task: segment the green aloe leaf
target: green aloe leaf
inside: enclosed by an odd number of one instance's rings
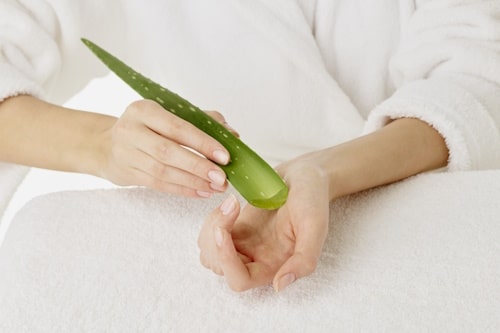
[[[229,163],[221,167],[226,174],[229,181],[238,192],[251,204],[257,207],[267,209],[277,209],[285,203],[288,195],[288,187],[276,171],[255,152],[223,126],[200,109],[183,98],[142,75],[97,45],[87,39],[82,38],[83,43],[114,73],[144,98],[155,101],[168,111],[189,122],[217,140],[229,151],[231,158]]]

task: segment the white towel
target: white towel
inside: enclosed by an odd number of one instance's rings
[[[29,170],[27,167],[3,163],[0,163],[0,223],[2,220],[2,215],[6,208],[11,198]]]
[[[332,205],[330,230],[317,271],[311,276],[298,281],[278,295],[268,286],[240,294],[230,291],[222,278],[203,268],[199,262],[196,240],[203,219],[223,198],[217,197],[209,201],[177,198],[142,189],[63,192],[40,197],[27,205],[13,221],[0,252],[0,332],[7,332],[302,332],[410,332],[495,332],[500,330],[500,226],[499,222],[500,171],[421,175],[403,182],[339,200]]]
[[[191,0],[152,0],[148,7],[139,1],[113,1],[99,2],[44,0],[19,3],[11,0],[0,0],[0,19],[6,28],[0,41],[0,99],[20,93],[45,94],[51,101],[62,102],[76,92],[91,78],[103,74],[104,68],[78,40],[83,36],[94,40],[139,70],[206,109],[218,109],[241,134],[243,139],[267,159],[275,161],[289,159],[308,151],[333,145],[359,135],[368,116],[367,132],[380,128],[391,118],[404,116],[422,118],[443,134],[450,150],[450,170],[500,168],[500,113],[497,108],[500,103],[500,5],[497,0],[474,1],[452,0],[433,1],[389,0],[364,4],[349,0],[277,0],[273,1]],[[117,38],[125,31],[128,38]]]
[[[498,258],[500,177],[498,171],[422,175],[403,182],[334,202],[330,233],[317,272],[278,295],[266,287],[239,294],[232,293],[220,278],[203,269],[197,260],[196,237],[203,218],[222,198],[205,201],[186,200],[141,189],[59,193],[35,199],[16,216],[0,250],[0,331],[204,331],[211,332],[298,331],[495,331],[500,330],[499,292],[500,266]],[[303,152],[338,143],[359,134],[365,117],[374,105],[386,98],[397,88],[385,69],[399,43],[399,30],[384,41],[385,49],[368,42],[366,52],[360,53],[358,42],[374,41],[386,31],[371,29],[380,21],[410,30],[413,11],[404,6],[405,17],[386,16],[389,7],[352,1],[337,1],[333,12],[313,10],[290,0],[265,1],[199,0],[155,1],[155,8],[138,1],[121,2],[125,17],[109,10],[116,2],[78,2],[87,10],[75,10],[77,2],[41,1],[24,4],[50,3],[67,34],[61,49],[69,67],[61,69],[62,78],[72,77],[77,59],[82,71],[94,74],[98,64],[92,57],[77,56],[86,51],[74,40],[83,32],[142,71],[207,109],[214,108],[223,112],[251,146],[268,158],[285,159]],[[484,85],[484,78],[472,78],[458,67],[452,75],[445,70],[432,73],[432,80],[417,76],[370,117],[369,131],[383,124],[387,117],[398,116],[391,110],[420,117],[437,126],[450,142],[454,169],[498,167],[498,126],[491,123],[497,105],[498,79]],[[468,1],[449,0],[418,2],[435,14],[441,6],[477,5],[458,25],[477,15],[480,28],[466,40],[479,40],[499,11],[497,1]],[[130,22],[125,46],[116,38],[122,16]],[[443,94],[431,94],[438,83],[453,81]],[[110,17],[88,19],[94,5]],[[415,1],[386,1],[393,9]],[[79,22],[97,22],[91,30],[80,30]],[[347,51],[358,50],[354,58],[340,47],[327,50],[325,45],[344,46]],[[494,57],[498,38],[490,38],[489,48]],[[356,18],[342,15],[340,10],[366,14]],[[422,95],[420,107],[414,105],[415,92]],[[377,68],[372,68],[372,52],[377,52]],[[477,119],[478,128],[470,132],[468,124]],[[163,33],[151,33],[152,22]],[[364,55],[371,70],[363,71]],[[97,29],[102,23],[110,29]]]

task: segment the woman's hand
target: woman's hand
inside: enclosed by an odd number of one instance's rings
[[[216,163],[223,165],[227,164],[229,160],[229,155],[226,149],[217,141],[188,122],[166,111],[154,101],[141,100],[131,104],[106,134],[107,139],[104,148],[103,166],[101,176],[119,185],[141,185],[167,192],[190,197],[209,197],[212,193],[225,191],[227,187],[226,175]],[[224,124],[225,120],[219,112],[209,112],[212,117]]]
[[[316,267],[327,232],[329,220],[329,203],[336,198],[377,186],[394,182],[415,174],[446,166],[448,151],[442,136],[429,125],[417,119],[403,118],[395,120],[378,131],[343,144],[305,155],[279,166],[278,170],[289,186],[289,196],[285,205],[276,211],[267,211],[247,206],[240,212],[238,203],[231,196],[207,218],[201,230],[198,242],[201,251],[200,258],[203,265],[224,276],[232,289],[240,291],[271,283],[277,291],[281,290],[296,279],[312,273]]]
[[[289,186],[289,196],[285,205],[277,210],[271,211],[259,209],[248,205],[241,210],[235,197],[231,196],[208,217],[201,230],[198,242],[201,251],[200,258],[203,265],[217,273],[225,276],[227,283],[233,290],[240,291],[272,283],[278,292],[297,279],[311,274],[315,269],[327,234],[329,219],[329,202],[328,183],[322,170],[313,163],[313,158],[305,157],[280,166],[279,171]]]
[[[225,174],[217,164],[224,165],[229,161],[229,153],[219,142],[187,122],[166,111],[155,102],[144,100],[132,103],[120,118],[102,114],[70,109],[49,103],[31,96],[21,95],[6,100],[0,103],[0,161],[55,170],[92,174],[109,180],[119,185],[141,185],[167,192],[192,197],[206,197],[215,192],[226,191],[227,183]],[[218,112],[210,112],[212,117],[224,124],[224,118]]]

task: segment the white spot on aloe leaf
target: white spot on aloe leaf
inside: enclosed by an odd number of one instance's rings
[[[193,112],[197,111],[196,110],[193,106],[190,106],[189,109]]]
[[[156,101],[157,101],[162,104],[164,104],[164,99],[163,101],[160,97],[156,97]]]

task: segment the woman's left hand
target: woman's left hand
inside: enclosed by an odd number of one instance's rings
[[[303,157],[282,165],[277,169],[289,186],[289,195],[286,204],[277,210],[272,211],[259,209],[249,205],[240,210],[239,204],[234,196],[228,197],[206,220],[201,230],[198,242],[200,249],[200,259],[203,265],[216,273],[224,276],[231,289],[241,291],[272,283],[276,291],[280,291],[297,279],[311,274],[316,268],[328,230],[329,216],[329,204],[328,181],[323,171],[308,157]]]
[[[199,239],[202,263],[207,267],[225,276],[230,287],[235,290],[245,290],[272,282],[276,290],[281,290],[296,279],[311,274],[315,269],[327,234],[329,219],[329,202],[339,197],[400,180],[412,175],[446,166],[449,153],[443,137],[431,126],[421,120],[410,118],[401,118],[392,121],[380,130],[339,145],[305,155],[279,166],[278,171],[289,185],[289,196],[286,204],[278,210],[267,211],[248,206],[241,211],[234,197],[229,199],[210,215],[203,226]]]

